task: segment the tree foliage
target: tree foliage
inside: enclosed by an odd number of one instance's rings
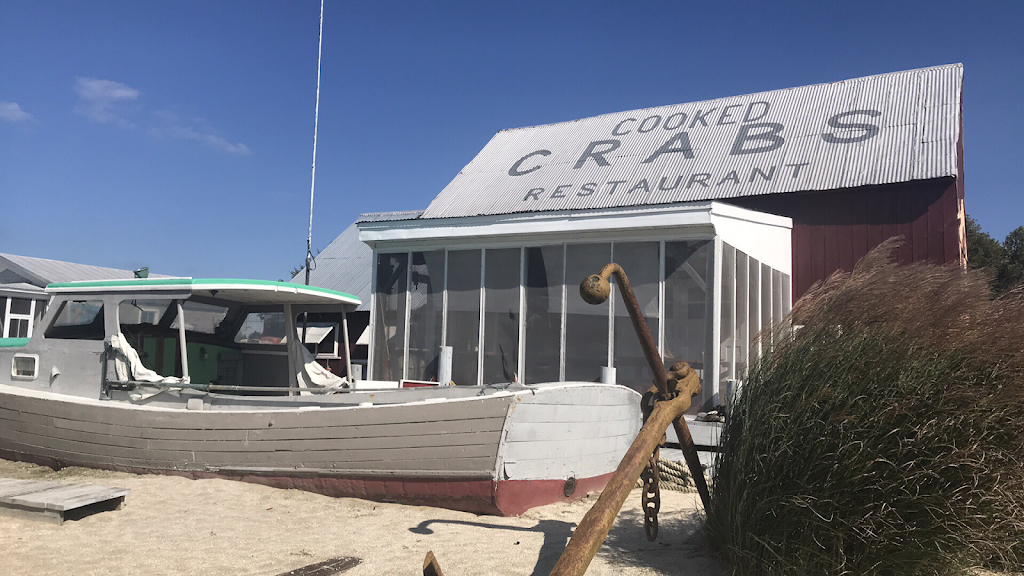
[[[997,291],[1002,293],[1020,285],[1024,280],[1024,225],[1011,232],[1006,238],[1003,244],[1003,260],[997,275]]]
[[[982,230],[980,226],[974,218],[966,216],[966,230],[969,264],[970,269],[987,269],[996,275],[1003,264],[1003,248],[1001,244],[987,233]]]
[[[1024,226],[1019,227],[1010,233],[1002,244],[983,231],[975,219],[967,215],[966,230],[968,253],[968,264],[971,269],[986,271],[991,277],[993,293],[997,295],[1008,292],[1024,283]]]

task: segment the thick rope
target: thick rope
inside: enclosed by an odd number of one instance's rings
[[[661,489],[680,492],[695,492],[696,489],[691,476],[685,462],[675,462],[662,459],[658,460],[659,481]],[[642,480],[638,479],[635,488],[643,488]]]

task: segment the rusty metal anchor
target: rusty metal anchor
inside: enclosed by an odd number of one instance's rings
[[[645,532],[650,540],[657,536],[657,516],[660,506],[657,471],[658,449],[664,442],[667,427],[674,426],[686,461],[705,509],[709,507],[710,495],[693,441],[683,415],[690,408],[691,398],[701,392],[701,384],[696,372],[685,362],[677,362],[667,371],[625,273],[618,264],[610,263],[599,274],[589,276],[580,286],[581,297],[590,304],[602,304],[611,294],[610,278],[614,273],[655,383],[642,398],[644,424],[597,501],[580,522],[551,573],[555,576],[582,576],[606,538],[622,506],[639,477],[644,476],[643,504],[645,515]],[[427,554],[424,565],[424,576],[441,575],[440,566],[431,552]]]
[[[587,302],[595,305],[603,303],[610,295],[611,289],[609,278],[614,274],[628,312],[654,379],[654,386],[649,392],[657,394],[657,401],[666,401],[675,397],[682,391],[677,388],[681,376],[685,379],[685,374],[676,372],[677,366],[686,365],[686,371],[691,371],[689,365],[682,361],[673,365],[668,374],[659,352],[625,272],[618,264],[611,263],[603,267],[599,274],[590,276],[581,283],[580,290],[581,297]],[[683,416],[680,414],[671,422],[678,436],[683,454],[705,509],[710,506],[710,495],[690,432]],[[699,380],[692,395],[700,394]],[[687,406],[683,412],[689,409],[689,397],[687,397]]]

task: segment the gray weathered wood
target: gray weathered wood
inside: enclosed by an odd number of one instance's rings
[[[87,484],[72,484],[47,481],[0,479],[0,509],[5,513],[23,517],[45,519],[62,525],[65,512],[100,503],[116,503],[119,508],[131,490]]]

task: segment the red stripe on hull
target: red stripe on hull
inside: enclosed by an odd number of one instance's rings
[[[89,467],[115,470],[140,474],[160,474],[180,476],[193,479],[218,478],[249,482],[284,489],[297,489],[335,497],[350,497],[370,500],[439,507],[480,514],[508,516],[517,516],[534,507],[577,500],[592,492],[603,490],[613,473],[589,478],[578,479],[574,493],[568,497],[564,496],[565,481],[560,479],[518,480],[473,480],[454,478],[400,478],[317,476],[293,476],[266,474],[245,474],[190,470],[179,470],[90,465]],[[0,449],[0,457],[34,463],[58,469],[71,465],[82,465],[48,457]]]
[[[577,479],[576,488],[572,495],[568,497],[564,496],[565,481],[552,479],[532,480],[506,480],[497,482],[496,504],[500,514],[504,516],[518,516],[532,508],[559,502],[568,502],[581,499],[589,493],[602,490],[614,473],[609,473],[601,476],[581,479]]]

